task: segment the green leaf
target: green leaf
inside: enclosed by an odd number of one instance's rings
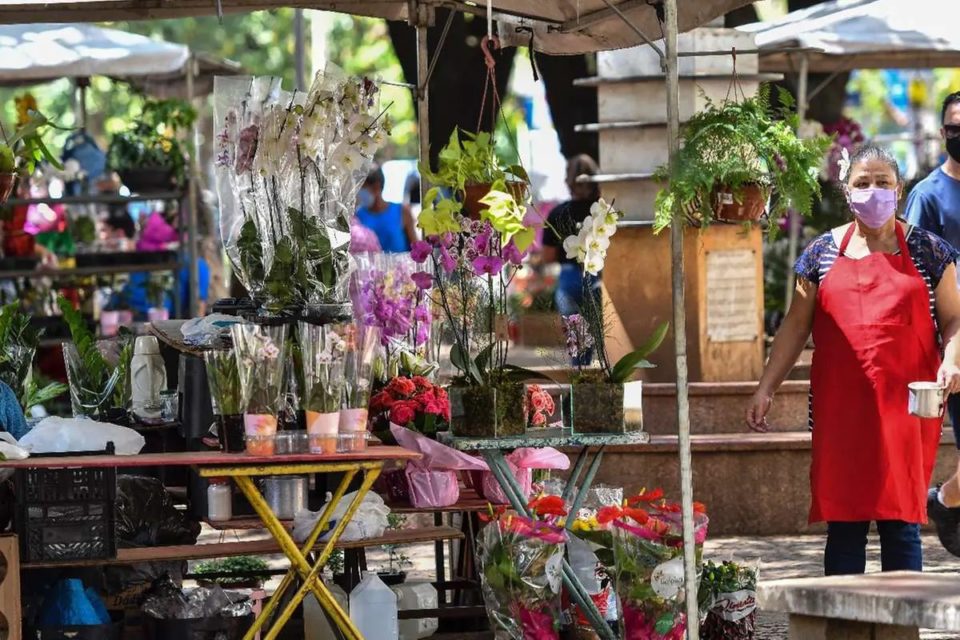
[[[450,358],[451,364],[465,376],[466,376],[471,383],[478,384],[482,384],[483,380],[480,372],[477,367],[475,362],[471,359],[467,350],[457,343],[451,347]]]
[[[637,368],[648,368],[652,366],[646,359],[652,352],[659,348],[666,336],[670,323],[662,323],[654,332],[647,342],[634,351],[623,356],[614,366],[611,372],[611,382],[620,383],[626,382]]]
[[[671,632],[674,626],[674,616],[672,612],[668,612],[663,614],[657,621],[654,628],[656,633],[661,636],[665,636]]]
[[[492,342],[484,348],[477,356],[474,361],[478,371],[480,372],[482,379],[483,377],[483,373],[489,368],[492,356],[493,350],[497,342]]]
[[[511,381],[518,382],[533,380],[552,381],[554,380],[544,373],[530,369],[511,364],[505,364],[503,367],[503,372],[506,378]]]

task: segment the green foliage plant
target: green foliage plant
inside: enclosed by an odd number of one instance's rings
[[[756,96],[737,101],[725,100],[718,104],[706,98],[706,107],[693,116],[682,128],[680,138],[682,146],[670,165],[661,166],[654,176],[661,181],[669,181],[669,185],[659,191],[656,198],[654,231],[658,232],[668,227],[678,217],[695,216],[708,225],[714,218],[714,193],[718,189],[730,190],[739,201],[746,185],[758,185],[766,195],[772,191],[775,196],[769,214],[776,219],[791,209],[803,215],[810,215],[815,199],[820,196],[819,171],[825,154],[831,143],[827,136],[804,139],[797,136],[798,119],[793,98],[786,90],[779,90],[779,108],[771,107],[769,86],[762,85]]]
[[[52,124],[42,113],[30,110],[29,119],[15,130],[12,135],[8,136],[3,132],[3,140],[0,144],[0,173],[10,173],[21,172],[25,175],[32,175],[38,163],[44,161],[59,169],[63,168],[59,161],[49,150],[41,137],[48,128],[59,128]]]
[[[31,326],[29,316],[20,309],[19,303],[15,302],[0,308],[0,380],[9,386],[16,394],[25,413],[35,406],[44,404],[62,395],[68,388],[61,383],[52,383],[41,386],[33,371],[32,362],[43,332]]]
[[[134,119],[129,129],[113,135],[107,154],[108,164],[113,170],[120,171],[142,169],[163,169],[171,171],[179,184],[184,184],[186,173],[186,152],[175,136],[191,127],[197,116],[196,111],[186,102],[176,99],[146,101],[139,117]]]
[[[707,609],[722,594],[734,593],[741,590],[748,590],[755,591],[757,587],[758,571],[756,567],[748,566],[732,561],[725,561],[718,563],[711,561],[706,561],[703,566],[700,584],[698,588],[698,599],[701,610]]]

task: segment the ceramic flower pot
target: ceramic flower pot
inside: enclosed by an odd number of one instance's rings
[[[121,181],[132,191],[138,193],[145,193],[169,191],[174,187],[173,172],[170,168],[152,167],[143,167],[139,168],[132,168],[118,171]]]
[[[450,430],[456,437],[502,437],[524,435],[526,428],[526,413],[525,409],[526,393],[524,384],[502,384],[496,387],[478,385],[448,388],[448,392],[450,399],[452,416]]]
[[[711,198],[713,203],[714,219],[722,221],[739,223],[759,221],[765,210],[770,191],[757,184],[752,183],[735,190],[720,186],[715,189]]]

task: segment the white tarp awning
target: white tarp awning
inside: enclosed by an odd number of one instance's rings
[[[30,85],[63,78],[85,78],[103,76],[130,82],[150,94],[164,96],[185,95],[184,81],[190,50],[186,46],[152,39],[144,36],[87,24],[45,23],[41,24],[0,25],[0,86]],[[198,66],[195,94],[212,92],[212,76],[217,75],[231,75],[239,72],[239,64],[202,54],[197,56]]]
[[[511,44],[530,44],[531,33],[535,49],[547,53],[570,54],[629,47],[644,44],[644,39],[620,19],[621,12],[650,40],[660,40],[663,36],[657,13],[662,4],[648,0],[608,0],[617,10],[612,9],[605,0],[491,0],[495,17],[501,24],[500,34]],[[411,3],[407,0],[219,0],[150,0],[0,0],[0,24],[59,21],[78,22],[172,18],[216,14],[219,5],[224,13],[246,12],[286,7],[325,10],[408,22]],[[748,3],[752,0],[678,0],[678,23],[680,31],[692,29]],[[421,0],[417,5],[450,8],[483,16],[486,10],[485,0]]]
[[[832,0],[804,10],[792,12],[779,20],[753,23],[739,28],[755,34],[757,47],[762,50],[759,67],[763,71],[794,72],[798,70],[799,49],[805,49],[810,71],[827,73],[864,68],[928,68],[960,66],[960,32],[956,19],[960,7],[955,0]]]

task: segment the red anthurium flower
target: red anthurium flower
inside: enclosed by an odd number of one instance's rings
[[[682,511],[682,507],[680,503],[663,501],[655,507],[662,512],[669,513],[679,513]]]
[[[706,507],[703,503],[699,502],[693,502],[693,509],[694,513],[701,514],[706,514]]]
[[[623,514],[623,512],[621,508],[617,506],[604,506],[597,513],[597,520],[599,524],[604,525],[608,524],[615,520],[619,519]]]
[[[644,487],[638,494],[627,499],[628,506],[632,506],[641,503],[650,503],[663,498],[664,494],[663,490],[659,488],[649,491]]]
[[[637,508],[632,508],[628,507],[628,508],[623,509],[623,514],[641,525],[647,523],[649,519],[649,514],[645,510]]]
[[[559,496],[549,495],[545,495],[532,500],[528,505],[534,513],[541,517],[546,516],[567,516],[567,510],[563,499]]]

